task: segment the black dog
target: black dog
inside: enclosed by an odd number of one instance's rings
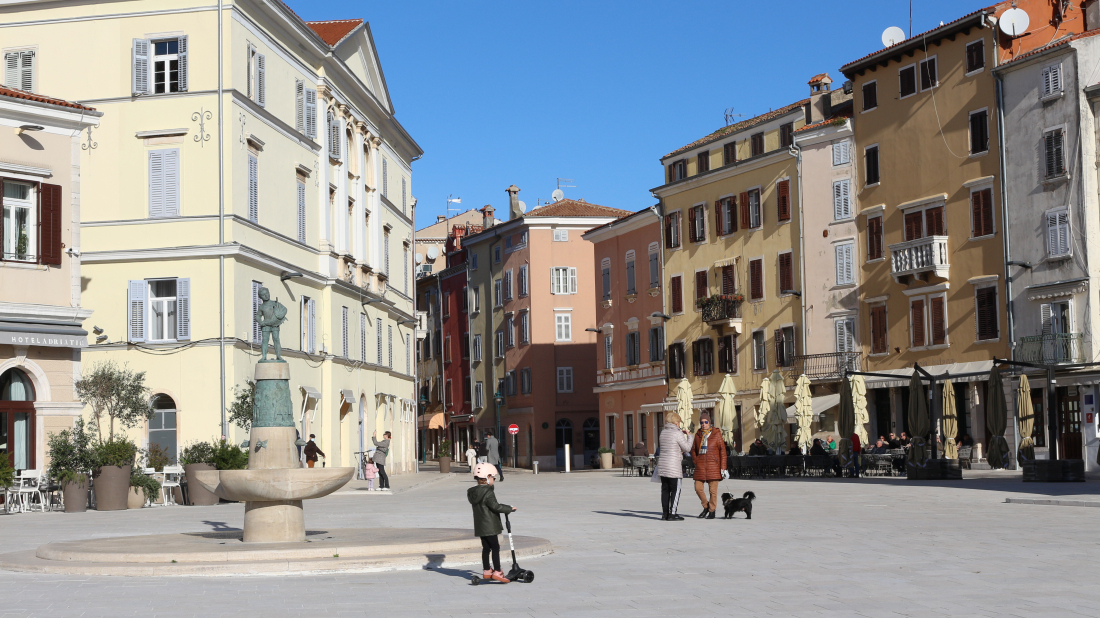
[[[741,511],[746,513],[747,519],[751,519],[752,506],[752,502],[755,498],[755,493],[748,491],[744,493],[742,498],[734,498],[732,494],[728,493],[723,493],[721,497],[725,510],[724,518],[731,519],[735,513]]]

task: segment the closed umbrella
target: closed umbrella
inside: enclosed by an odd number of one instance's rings
[[[733,433],[737,426],[734,399],[736,395],[736,388],[731,374],[726,374],[718,390],[719,400],[715,409],[716,422],[722,433],[724,441],[728,444],[733,444]]]
[[[854,404],[851,382],[844,378],[841,382],[840,402],[838,412],[838,429],[840,436],[837,452],[840,466],[847,469],[852,463],[852,443],[850,437],[854,430],[855,419]]]
[[[910,447],[908,453],[908,461],[911,466],[923,467],[927,465],[926,440],[930,430],[929,418],[927,408],[927,397],[918,372],[914,369],[910,384],[910,401],[908,413],[908,419],[909,427],[912,432]]]
[[[855,375],[850,378],[852,390],[854,415],[855,432],[858,436],[862,445],[868,445],[868,436],[866,427],[869,422],[869,416],[867,408],[867,400],[866,396],[867,390],[863,376]]]
[[[795,414],[798,427],[796,437],[798,446],[806,452],[812,441],[811,425],[813,416],[812,411],[812,399],[809,388],[810,384],[809,378],[804,374],[797,379],[795,391]]]
[[[786,408],[784,404],[785,394],[785,384],[781,374],[776,369],[770,377],[769,384],[771,392],[771,405],[766,416],[764,431],[764,441],[778,454],[788,447]]]
[[[756,412],[756,427],[759,429],[763,428],[767,416],[770,410],[773,399],[773,394],[770,385],[770,378],[764,377],[760,384],[760,402]]]
[[[681,379],[681,381],[677,386],[676,392],[677,408],[676,412],[681,418],[680,429],[685,429],[692,420],[692,406],[693,396],[690,384],[686,379]]]
[[[958,453],[955,439],[958,431],[958,424],[956,406],[956,401],[953,384],[949,378],[942,383],[943,430],[944,436],[944,457],[947,459],[958,459]]]
[[[991,435],[987,456],[987,461],[992,469],[997,469],[1007,468],[1009,459],[1009,447],[1004,436],[1007,423],[1007,404],[1000,374],[995,365],[991,370],[988,386],[990,393],[986,408],[986,426]]]
[[[1019,423],[1022,438],[1019,447],[1017,456],[1019,464],[1034,460],[1034,444],[1031,437],[1034,427],[1034,411],[1032,403],[1029,382],[1026,376],[1021,375],[1017,391]]]

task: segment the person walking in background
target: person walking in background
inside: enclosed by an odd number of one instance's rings
[[[690,452],[692,443],[686,431],[680,428],[681,419],[674,411],[665,415],[665,424],[661,431],[659,439],[659,446],[661,454],[657,468],[657,476],[661,479],[662,520],[669,521],[682,521],[683,517],[677,514],[683,476],[682,463],[684,454]]]
[[[486,436],[485,442],[487,463],[494,465],[497,469],[497,481],[503,482],[503,474],[501,464],[499,445],[498,441],[494,436],[492,430],[486,430],[485,434]]]
[[[852,463],[854,470],[854,474],[851,475],[859,479],[861,472],[861,461],[862,445],[857,432],[853,432],[850,438],[852,445]]]
[[[380,441],[376,440],[376,432],[372,434],[372,441],[376,449],[373,458],[373,463],[377,466],[379,479],[379,489],[390,489],[389,480],[385,470],[386,459],[388,454],[391,438],[391,432],[384,432],[384,440]]]
[[[315,441],[315,434],[310,434],[309,439],[304,448],[304,452],[308,469],[309,468],[314,468],[318,458],[318,455],[325,458],[325,453],[318,447]]]
[[[474,469],[477,462],[477,451],[475,447],[475,443],[471,443],[465,452],[465,457],[469,467],[472,475]]]
[[[714,519],[718,501],[718,489],[720,480],[729,477],[726,469],[727,455],[726,446],[719,430],[712,428],[709,414],[700,415],[699,426],[693,441],[691,451],[695,469],[693,477],[696,492],[701,501],[703,510],[698,518]],[[709,485],[709,501],[706,491]]]

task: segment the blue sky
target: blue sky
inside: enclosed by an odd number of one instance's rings
[[[842,64],[882,48],[881,34],[887,26],[909,27],[909,0],[669,1],[560,0],[551,2],[370,2],[339,0],[317,3],[289,0],[291,7],[308,21],[360,17],[369,20],[398,119],[426,152],[413,166],[413,193],[418,200],[417,227],[427,225],[444,212],[447,195],[461,196],[463,210],[491,203],[500,211],[507,203],[504,188],[516,183],[529,209],[550,198],[557,177],[573,178],[576,188],[565,189],[567,197],[634,211],[655,203],[648,190],[662,183],[659,157],[722,126],[726,107],[750,117],[807,97],[809,77],[827,71],[838,88],[843,81],[838,69]],[[965,0],[913,0],[913,32],[920,32],[985,6]]]

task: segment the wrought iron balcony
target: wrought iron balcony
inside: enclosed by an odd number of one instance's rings
[[[804,374],[812,380],[824,381],[839,380],[843,375],[844,371],[861,371],[861,354],[857,352],[838,352],[821,354],[801,355],[793,357],[793,362],[789,371],[796,376]]]
[[[741,333],[741,305],[744,297],[740,294],[715,295],[699,300],[698,305],[702,313],[702,320],[711,325],[724,325],[732,327],[737,333]]]
[[[1083,335],[1079,333],[1050,333],[1042,335],[1021,337],[1017,343],[1016,358],[1020,361],[1046,364],[1079,363],[1086,362],[1083,344]]]
[[[889,246],[891,257],[891,274],[897,279],[907,275],[912,275],[926,272],[930,272],[940,277],[948,277],[949,271],[948,236],[930,236],[922,238],[895,244]]]

